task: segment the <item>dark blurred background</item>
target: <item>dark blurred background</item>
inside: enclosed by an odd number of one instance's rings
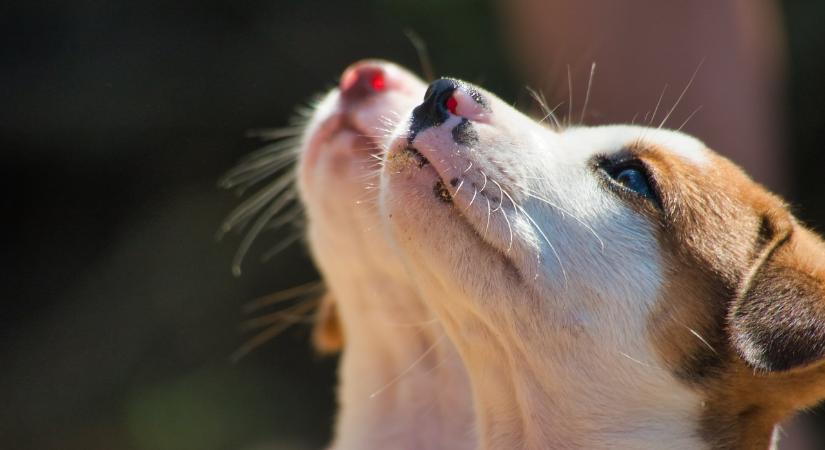
[[[239,332],[243,302],[318,278],[302,244],[294,245],[267,264],[256,259],[281,237],[272,232],[254,246],[240,278],[233,277],[229,266],[239,238],[214,239],[219,224],[239,199],[216,188],[216,179],[239,158],[261,144],[244,136],[247,130],[285,125],[294,107],[335,82],[340,71],[356,59],[381,56],[418,70],[420,61],[404,30],[414,30],[428,45],[435,72],[476,81],[523,107],[524,88],[512,59],[505,51],[495,4],[469,0],[245,1],[80,1],[68,2],[4,2],[0,7],[0,144],[3,160],[3,204],[2,282],[5,287],[0,320],[0,449],[196,449],[317,448],[329,440],[334,402],[334,358],[317,358],[310,349],[307,326],[296,326],[233,365],[228,356],[250,335]],[[825,1],[783,1],[782,9],[788,40],[787,139],[792,178],[788,190],[799,215],[816,228],[825,226],[820,156],[825,136]]]

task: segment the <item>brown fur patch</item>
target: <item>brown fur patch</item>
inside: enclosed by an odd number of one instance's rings
[[[647,206],[635,208],[659,226],[659,240],[665,262],[666,284],[649,321],[650,340],[672,373],[706,398],[697,431],[715,449],[767,449],[774,425],[795,410],[811,406],[825,396],[825,365],[819,362],[825,351],[825,270],[825,248],[819,238],[797,224],[782,201],[749,179],[738,167],[722,157],[710,155],[708,164],[701,167],[665,150],[640,144],[631,150],[646,163],[661,195],[661,210],[653,211]],[[768,356],[761,362],[743,355],[741,342],[746,330],[756,330],[757,337],[747,340]]]

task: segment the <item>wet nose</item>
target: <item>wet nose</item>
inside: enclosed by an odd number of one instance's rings
[[[442,78],[435,81],[430,84],[425,94],[423,102],[413,110],[412,117],[411,132],[416,133],[424,129],[440,125],[448,119],[450,110],[455,110],[453,94],[458,87],[458,83],[454,80]]]
[[[425,94],[424,101],[413,110],[408,139],[411,143],[419,132],[431,127],[437,127],[448,120],[451,115],[461,118],[460,126],[464,129],[470,126],[470,122],[481,122],[488,121],[492,111],[487,100],[475,87],[462,81],[446,78],[442,78],[431,83]]]
[[[339,86],[342,96],[349,101],[356,101],[364,99],[376,93],[387,90],[387,74],[383,67],[378,63],[367,61],[363,61],[354,64],[347,68],[343,73],[339,82]]]

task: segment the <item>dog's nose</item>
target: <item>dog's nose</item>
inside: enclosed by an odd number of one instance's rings
[[[411,129],[414,133],[427,128],[437,126],[446,121],[449,116],[448,114],[455,101],[453,94],[458,87],[458,83],[454,80],[442,78],[435,81],[430,84],[425,94],[423,102],[413,110]]]
[[[408,141],[412,142],[417,134],[421,131],[431,127],[436,127],[447,121],[450,115],[461,117],[465,126],[468,121],[483,121],[487,119],[491,111],[487,101],[480,92],[470,85],[460,81],[446,78],[442,78],[431,83],[425,94],[424,101],[413,110]]]
[[[376,93],[387,90],[387,75],[385,70],[379,63],[371,61],[363,61],[354,64],[347,68],[343,73],[340,79],[339,86],[342,97],[348,101],[358,101],[366,98]]]

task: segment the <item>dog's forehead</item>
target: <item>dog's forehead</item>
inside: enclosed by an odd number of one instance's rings
[[[679,157],[684,161],[700,167],[705,166],[709,163],[708,152],[705,145],[702,141],[678,131],[629,125],[608,125],[604,126],[573,128],[565,131],[567,141],[581,151],[589,152],[595,154],[609,154],[626,148],[643,147],[653,147],[667,155]]]

